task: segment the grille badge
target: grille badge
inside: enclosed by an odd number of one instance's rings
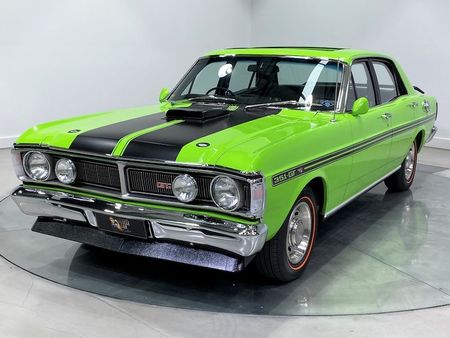
[[[172,188],[172,183],[162,182],[157,181],[156,183],[156,187],[159,189],[171,190]]]

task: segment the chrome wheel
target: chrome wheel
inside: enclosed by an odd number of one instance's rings
[[[290,216],[287,231],[287,239],[286,248],[289,261],[292,265],[296,265],[300,263],[307,252],[311,237],[313,217],[311,208],[308,203],[301,201],[294,208]]]
[[[405,171],[404,169],[405,175],[405,179],[409,182],[413,176],[415,167],[416,155],[416,149],[414,144],[413,144],[410,149],[405,160]]]

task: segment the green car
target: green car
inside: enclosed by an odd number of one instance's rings
[[[234,272],[242,270],[252,261],[263,275],[281,282],[298,278],[309,262],[320,222],[381,181],[392,191],[408,190],[414,180],[418,152],[436,133],[437,101],[411,84],[397,62],[385,55],[355,49],[306,47],[263,47],[259,48],[237,48],[214,51],[200,58],[172,90],[163,89],[157,105],[94,114],[41,124],[30,129],[19,137],[12,152],[16,172],[23,184],[11,195],[24,214],[37,216],[33,231],[115,251]]]

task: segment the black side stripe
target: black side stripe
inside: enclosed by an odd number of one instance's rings
[[[377,143],[384,141],[384,140],[414,128],[435,119],[435,115],[431,115],[408,124],[396,128],[380,134],[363,141],[326,155],[314,160],[302,164],[277,174],[272,177],[272,185],[275,186],[281,184],[306,173],[312,171],[336,161],[339,160],[366,149]]]
[[[156,113],[116,123],[88,131],[80,134],[73,142],[70,147],[70,150],[104,154],[110,154],[113,150],[120,139],[131,133],[147,128],[153,127],[165,123],[165,113]]]
[[[171,161],[175,161],[182,147],[195,140],[214,133],[257,119],[270,115],[278,114],[281,109],[265,110],[255,110],[251,112],[247,112],[241,107],[235,111],[231,113],[227,116],[203,123],[198,123],[185,121],[181,123],[157,130],[141,136],[131,141],[125,150],[123,156],[133,158],[141,158]]]

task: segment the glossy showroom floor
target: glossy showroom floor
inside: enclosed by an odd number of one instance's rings
[[[109,336],[239,336],[297,336],[306,333],[310,336],[424,336],[447,336],[450,328],[450,283],[450,152],[427,148],[420,156],[421,163],[412,191],[400,194],[388,194],[383,184],[376,187],[322,225],[312,262],[301,280],[281,286],[263,283],[250,272],[234,275],[174,264],[167,264],[89,249],[75,243],[29,232],[33,219],[20,214],[7,196],[0,203],[0,254],[5,258],[0,260],[0,336],[98,337]],[[11,171],[7,151],[0,151],[0,183],[4,194],[17,183]]]

